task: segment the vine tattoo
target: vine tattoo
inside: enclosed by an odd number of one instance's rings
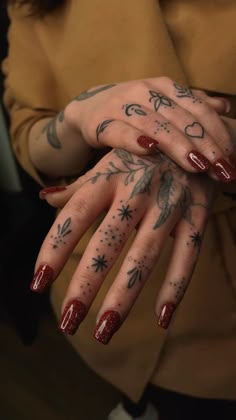
[[[78,101],[82,101],[90,98],[96,95],[101,92],[109,89],[117,85],[115,84],[110,84],[98,88],[91,91],[89,90],[83,92],[79,95],[74,98],[74,100]]]
[[[149,91],[150,95],[149,102],[153,102],[155,111],[157,112],[161,106],[165,107],[174,107],[174,105],[172,101],[167,97],[157,92],[151,90]]]
[[[57,149],[61,149],[62,146],[58,137],[56,128],[57,122],[58,122],[62,123],[64,119],[64,111],[61,111],[56,117],[52,118],[52,120],[43,128],[42,132],[46,134],[48,142],[53,148]]]
[[[115,120],[113,119],[110,119],[106,120],[99,124],[96,130],[96,136],[98,142],[99,139],[99,135]]]
[[[57,249],[59,245],[63,243],[65,246],[66,242],[64,239],[67,235],[71,233],[73,231],[70,229],[71,223],[71,218],[69,217],[64,223],[63,225],[59,224],[57,226],[57,233],[54,237],[53,235],[50,237],[54,239],[54,243],[52,244],[52,248],[55,249]]]
[[[194,206],[199,206],[206,207],[202,203],[195,203],[190,189],[185,181],[190,176],[181,172],[181,176],[175,177],[174,174],[179,169],[171,160],[160,154],[154,157],[150,157],[143,159],[134,155],[129,152],[122,149],[114,149],[113,153],[119,158],[120,164],[116,164],[112,161],[109,162],[109,165],[104,172],[98,172],[85,182],[90,182],[94,185],[101,177],[108,181],[114,176],[120,174],[124,174],[124,186],[133,185],[130,195],[130,199],[140,194],[149,194],[151,190],[152,182],[156,172],[161,173],[159,190],[157,194],[156,201],[159,215],[152,229],[158,229],[170,216],[174,208],[180,208],[183,217],[191,225],[193,225],[191,208]],[[132,216],[130,207],[121,206],[118,210],[120,212],[119,216],[124,220]]]

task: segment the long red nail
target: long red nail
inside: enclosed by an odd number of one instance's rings
[[[83,319],[84,319],[87,313],[87,309],[86,305],[79,300],[77,299],[73,299],[67,303],[62,315],[59,327],[62,332],[70,335],[74,335]]]
[[[225,159],[219,159],[213,163],[212,166],[217,176],[222,182],[227,183],[232,181],[235,180],[236,176],[236,169],[231,166]]]
[[[236,168],[236,160],[234,154],[231,154],[228,158],[229,161],[231,166],[234,168]]]
[[[120,315],[117,311],[109,310],[104,313],[101,317],[97,326],[93,337],[103,344],[108,344],[113,335],[119,328],[121,324],[121,319]]]
[[[164,304],[160,312],[160,314],[158,320],[158,325],[162,328],[167,329],[170,323],[171,319],[176,307],[174,303],[169,302],[165,304]]]
[[[200,153],[197,151],[193,150],[188,154],[187,158],[191,165],[196,169],[201,172],[204,172],[209,170],[210,164],[209,160]]]
[[[30,288],[33,291],[39,293],[43,293],[52,283],[54,279],[54,272],[52,268],[50,266],[46,265],[41,265],[36,272],[31,283]]]
[[[54,187],[50,187],[42,189],[39,193],[40,200],[41,199],[45,199],[45,196],[48,194],[60,192],[66,190],[66,187],[58,186],[52,186]]]
[[[159,145],[158,141],[155,140],[149,137],[145,136],[140,136],[137,140],[138,144],[142,147],[146,149],[148,149],[152,151],[156,151],[157,149],[158,143]]]

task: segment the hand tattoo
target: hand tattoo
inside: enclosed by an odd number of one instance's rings
[[[101,92],[109,89],[117,85],[115,84],[109,84],[111,85],[106,85],[98,88],[91,91],[85,91],[83,92],[79,95],[74,98],[74,100],[78,101],[82,101],[90,98],[96,95]]]

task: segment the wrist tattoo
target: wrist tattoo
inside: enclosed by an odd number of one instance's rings
[[[45,133],[46,133],[48,143],[54,148],[57,149],[61,149],[62,147],[60,141],[58,137],[56,128],[57,122],[62,123],[64,119],[64,111],[61,111],[56,117],[52,118],[52,120],[43,128],[42,132]]]

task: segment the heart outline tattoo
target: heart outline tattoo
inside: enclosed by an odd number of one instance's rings
[[[187,125],[184,130],[185,134],[189,137],[202,139],[204,136],[204,128],[200,123],[195,121],[191,124]]]

